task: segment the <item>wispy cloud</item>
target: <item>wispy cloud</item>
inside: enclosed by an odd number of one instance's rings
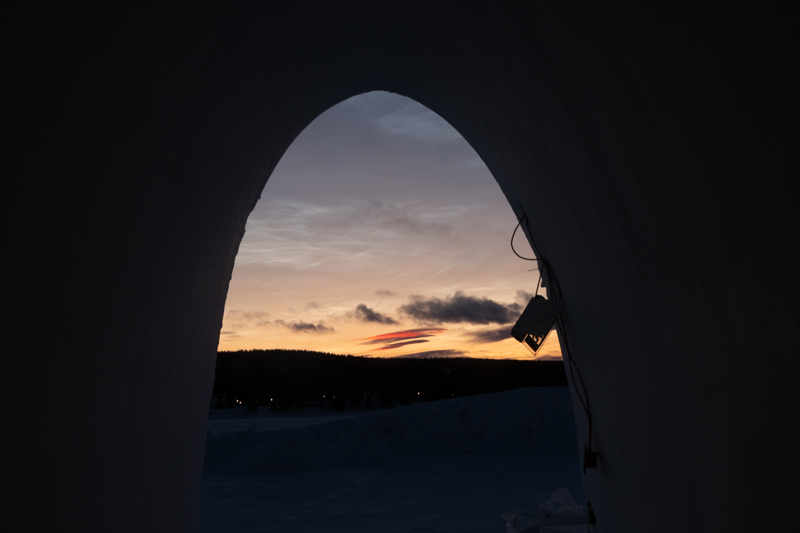
[[[379,134],[400,136],[427,143],[450,143],[462,141],[462,137],[446,120],[418,102],[387,98],[388,95],[375,92],[358,95],[344,101],[341,105],[346,106],[365,119],[377,125],[379,129]]]
[[[430,341],[426,340],[412,340],[408,341],[388,344],[371,350],[369,351],[380,351],[399,348],[408,345],[420,343],[425,343]]]
[[[292,266],[303,269],[324,264],[330,268],[334,265],[348,266],[355,255],[368,262],[384,256],[380,248],[376,248],[375,243],[386,244],[388,239],[398,239],[396,244],[425,242],[428,246],[441,249],[443,240],[453,243],[463,238],[463,233],[455,230],[460,227],[455,223],[464,215],[456,207],[432,205],[428,202],[388,202],[369,200],[357,200],[325,206],[301,201],[265,199],[265,204],[248,219],[247,238],[241,245],[237,257],[238,268],[254,264],[271,267]]]
[[[396,356],[396,358],[439,358],[460,357],[465,356],[468,352],[462,350],[450,349],[446,349],[444,350],[434,350],[418,352]]]
[[[399,323],[392,318],[375,311],[364,304],[358,304],[354,313],[355,318],[363,322],[371,322],[388,325],[395,325]]]
[[[427,210],[421,213],[407,205],[376,201],[371,201],[354,215],[359,224],[369,223],[368,224],[394,230],[400,230],[419,235],[429,235],[441,237],[451,237],[454,229],[449,225],[433,219],[438,214]]]
[[[461,139],[460,134],[441,117],[418,103],[414,102],[392,113],[382,116],[375,121],[386,131],[396,135],[401,135],[425,142],[440,143],[450,143]]]
[[[237,331],[220,331],[220,343],[225,343],[233,341],[242,337]]]
[[[547,354],[547,355],[536,357],[536,360],[541,361],[560,361],[564,359],[561,355],[551,354]]]
[[[398,340],[429,337],[448,331],[444,328],[416,328],[418,329],[413,329],[388,333],[360,339],[362,344],[376,344],[396,341]]]
[[[467,295],[462,291],[457,291],[452,297],[441,299],[434,297],[426,299],[420,296],[414,296],[409,304],[402,305],[398,311],[411,317],[419,322],[430,324],[451,323],[490,324],[505,324],[513,322],[517,317],[520,311],[519,304],[506,305],[487,298],[481,298]]]
[[[511,338],[511,328],[507,326],[486,330],[473,331],[465,334],[473,342],[479,344],[498,342]]]
[[[276,320],[274,325],[284,327],[296,333],[323,334],[330,334],[335,332],[334,328],[328,327],[321,323],[316,324],[308,323],[300,321],[296,322],[286,322],[282,320]]]
[[[362,339],[360,344],[365,345],[371,345],[382,344],[383,346],[376,348],[370,351],[378,351],[399,348],[411,344],[429,342],[426,338],[445,332],[448,329],[440,328],[419,328],[417,329],[407,330],[388,333]]]
[[[251,311],[231,310],[226,314],[225,325],[236,330],[269,327],[274,324],[269,320],[270,312]]]

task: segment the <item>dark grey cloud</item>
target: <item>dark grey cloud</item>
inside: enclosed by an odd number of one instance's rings
[[[371,309],[364,304],[359,304],[356,308],[354,315],[358,320],[365,322],[370,322],[388,325],[395,325],[399,323],[392,318],[375,311]]]
[[[412,297],[412,301],[408,304],[403,305],[397,310],[420,322],[430,324],[450,323],[495,324],[507,324],[513,322],[519,314],[518,305],[505,305],[487,298],[481,298],[467,295],[462,291],[457,291],[452,297],[441,299],[435,297],[426,299],[419,296]]]
[[[515,303],[507,304],[506,307],[516,315],[519,315],[524,310],[524,306],[518,303],[514,302]]]
[[[241,335],[236,331],[220,331],[220,343],[225,343],[236,339],[241,338]]]
[[[511,338],[511,328],[507,326],[488,330],[474,331],[466,334],[470,339],[473,342],[480,344],[490,343],[502,341]]]
[[[526,291],[522,290],[516,290],[515,302],[507,305],[509,309],[518,315],[521,314],[529,302],[535,295]]]
[[[359,343],[363,345],[380,344],[384,344],[397,341],[408,340],[409,337],[391,337],[383,339],[372,339]],[[426,334],[419,334],[421,335],[416,335],[412,338],[416,339],[428,337],[432,337],[434,335]]]
[[[444,350],[435,350],[419,352],[397,356],[397,358],[438,358],[461,357],[465,356],[468,352],[462,350],[450,349],[446,349]]]
[[[298,333],[321,334],[330,334],[335,332],[334,328],[328,327],[321,323],[315,324],[303,322],[302,321],[289,323],[278,319],[275,324],[286,328],[294,332]]]
[[[390,290],[384,289],[380,289],[375,291],[375,295],[384,297],[388,297],[397,296],[395,295],[397,294]]]
[[[412,340],[408,341],[389,344],[370,350],[373,351],[380,351],[399,348],[408,345],[420,343],[426,343],[431,341],[425,340]]]

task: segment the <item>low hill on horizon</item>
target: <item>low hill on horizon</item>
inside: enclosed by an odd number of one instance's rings
[[[275,411],[300,411],[308,407],[327,408],[333,410],[391,408],[422,401],[433,401],[529,387],[566,386],[567,382],[563,361],[496,360],[461,357],[431,358],[373,358],[312,351],[275,349],[271,350],[243,350],[231,352],[218,352],[212,408],[230,408],[244,405],[254,408],[268,407]]]

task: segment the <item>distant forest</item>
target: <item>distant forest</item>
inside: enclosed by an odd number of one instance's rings
[[[246,406],[252,409],[268,408],[274,411],[300,411],[309,407],[322,407],[334,410],[392,408],[420,401],[430,401],[504,391],[522,387],[567,386],[564,364],[560,361],[531,361],[464,358],[372,358],[299,350],[243,350],[232,352],[218,352],[216,374],[211,407],[219,409]]]

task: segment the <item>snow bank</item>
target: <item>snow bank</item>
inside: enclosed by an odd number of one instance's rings
[[[207,436],[205,474],[246,475],[277,472],[359,467],[464,454],[521,455],[559,450],[575,453],[576,433],[569,390],[565,387],[518,389],[506,392],[413,405],[298,429],[258,432],[253,427],[248,431]]]

